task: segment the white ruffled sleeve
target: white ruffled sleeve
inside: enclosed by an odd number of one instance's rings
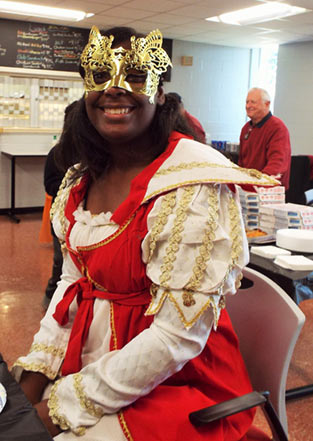
[[[61,327],[52,316],[56,306],[63,297],[65,291],[71,284],[82,276],[74,264],[68,252],[63,247],[63,258],[62,275],[60,280],[54,293],[47,311],[40,323],[40,329],[34,336],[32,344],[28,354],[17,359],[12,369],[12,373],[16,380],[19,381],[23,370],[43,373],[50,380],[56,379],[59,375],[64,358],[71,330],[71,325],[75,312],[72,304],[69,313],[69,323],[65,326]],[[67,225],[61,210],[57,210],[54,217],[53,222],[54,229],[61,243],[64,243],[65,237],[65,232]]]
[[[71,330],[70,328],[73,318],[74,311],[72,306],[69,313],[70,318],[69,323],[65,326],[61,327],[52,316],[56,305],[63,297],[63,295],[68,286],[80,277],[80,274],[67,252],[63,263],[63,271],[61,279],[53,296],[48,309],[45,315],[41,321],[39,331],[35,334],[32,345],[28,354],[19,358],[15,363],[11,371],[18,382],[23,370],[44,373],[50,380],[54,380],[60,373],[61,366],[64,358]]]
[[[214,313],[214,325],[217,326],[221,306],[223,306],[223,297],[225,293],[235,294],[242,277],[241,270],[248,262],[248,248],[237,194],[232,192],[226,185],[209,184],[203,185],[182,187],[159,198],[156,203],[148,218],[148,226],[149,232],[143,243],[143,258],[147,265],[147,273],[153,284],[151,288],[152,299],[146,314],[153,315],[157,313],[166,300],[171,302],[175,307],[180,318],[187,329],[191,328],[207,308],[212,308]]]

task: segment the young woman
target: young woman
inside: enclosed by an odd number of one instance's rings
[[[14,373],[52,435],[59,441],[76,439],[75,434],[82,435],[82,440],[121,441],[197,440],[226,441],[243,439],[252,421],[253,412],[244,412],[199,429],[190,424],[188,416],[191,411],[249,392],[250,384],[238,347],[238,343],[224,306],[224,294],[234,294],[240,283],[241,270],[248,260],[248,252],[235,185],[272,185],[276,182],[257,172],[240,169],[214,150],[193,140],[180,117],[177,106],[165,99],[160,77],[171,62],[161,46],[162,37],[158,30],[139,38],[132,29],[111,29],[104,36],[94,27],[81,59],[81,69],[86,91],[73,119],[73,137],[81,163],[68,170],[53,207],[53,224],[64,251],[63,275],[28,355],[17,360]]]

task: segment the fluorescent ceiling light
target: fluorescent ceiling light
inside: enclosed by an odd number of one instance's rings
[[[268,21],[276,19],[284,18],[290,16],[302,13],[308,12],[309,10],[299,7],[289,5],[284,3],[276,2],[268,2],[260,5],[231,12],[222,14],[214,17],[207,18],[205,19],[209,21],[220,22],[228,24],[237,25],[246,25]]]
[[[84,20],[82,19],[95,15],[92,13],[86,13],[82,11],[50,7],[43,6],[31,4],[14,2],[8,1],[0,1],[0,11],[5,13],[47,18],[58,20],[77,21]]]

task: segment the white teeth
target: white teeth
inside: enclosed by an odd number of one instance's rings
[[[105,108],[104,110],[104,114],[105,113],[116,115],[121,114],[126,114],[130,112],[130,109],[128,108]]]

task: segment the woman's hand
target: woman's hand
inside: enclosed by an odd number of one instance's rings
[[[23,371],[20,382],[20,385],[24,393],[33,406],[34,405],[40,402],[43,392],[49,381],[47,377],[41,373],[37,372]]]
[[[61,433],[62,431],[59,426],[56,426],[52,421],[49,415],[49,408],[47,404],[48,400],[47,399],[38,403],[34,406],[36,409],[40,418],[47,429],[51,435],[53,437]]]

